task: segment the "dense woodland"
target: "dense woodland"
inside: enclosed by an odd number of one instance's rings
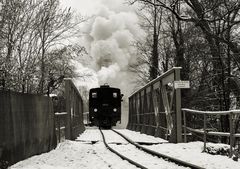
[[[133,65],[132,68],[140,72],[139,76],[141,80],[146,82],[154,78],[174,66],[182,66],[182,72],[181,76],[183,80],[191,80],[191,92],[186,93],[186,98],[189,103],[184,103],[188,106],[210,110],[227,110],[230,108],[237,108],[236,102],[238,98],[239,88],[239,63],[240,41],[239,30],[240,18],[239,16],[240,2],[236,0],[217,0],[213,1],[197,0],[174,0],[170,1],[156,0],[136,0],[129,3],[133,4],[140,3],[139,15],[142,19],[142,26],[149,35],[144,43],[140,42],[135,44],[141,56],[138,65]],[[146,63],[150,69],[142,69],[141,66],[145,67]]]
[[[140,84],[145,83],[155,78],[162,73],[170,69],[171,67],[178,66],[182,67],[181,76],[182,80],[189,80],[191,84],[191,90],[182,90],[183,103],[181,104],[185,107],[201,110],[220,110],[239,109],[240,79],[240,10],[240,1],[236,0],[144,0],[130,0],[129,3],[133,5],[138,3],[139,7],[138,14],[142,22],[142,27],[148,35],[145,42],[138,42],[134,45],[138,48],[139,59],[137,64],[131,65],[131,69],[138,74]],[[220,123],[219,127],[224,131],[229,131],[229,126],[228,117],[220,117]],[[235,129],[239,129],[239,121],[237,119]]]

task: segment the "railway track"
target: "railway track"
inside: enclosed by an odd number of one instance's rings
[[[124,160],[125,160],[139,168],[143,169],[152,168],[187,168],[198,169],[202,169],[202,167],[174,158],[151,150],[144,147],[134,142],[130,139],[122,134],[114,130],[102,130],[100,129],[104,144],[109,150],[120,157]],[[107,132],[114,132],[119,138],[120,136],[122,140],[125,140],[121,142],[126,142],[129,144],[122,144],[124,145],[118,144],[111,144],[111,138],[107,138]]]

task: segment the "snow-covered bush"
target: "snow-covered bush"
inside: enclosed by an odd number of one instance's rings
[[[210,154],[217,155],[224,155],[228,156],[229,154],[229,152],[230,146],[225,144],[214,144],[208,143],[206,147],[206,152]]]

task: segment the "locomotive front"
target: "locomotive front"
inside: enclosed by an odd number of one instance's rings
[[[116,125],[117,121],[121,121],[121,106],[122,96],[123,96],[118,88],[113,88],[108,85],[102,85],[104,86],[100,86],[100,88],[96,88],[90,89],[89,96],[89,114],[90,122],[94,125],[102,127],[109,128]]]

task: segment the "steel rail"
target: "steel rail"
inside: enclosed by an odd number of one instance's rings
[[[109,146],[106,142],[105,137],[101,129],[99,128],[100,131],[102,136],[104,145],[108,148],[106,149],[108,149],[112,152],[117,155],[124,160],[125,160],[139,168],[143,169],[147,169],[147,168],[140,164],[130,159],[116,151]]]
[[[174,163],[182,166],[191,168],[192,169],[204,169],[204,168],[191,163],[186,162],[176,158],[169,156],[168,155],[157,152],[144,147],[133,141],[121,133],[117,131],[112,129],[112,131],[113,131],[118,134],[125,139],[130,143],[135,146],[139,149],[145,152],[163,159],[170,161]]]

